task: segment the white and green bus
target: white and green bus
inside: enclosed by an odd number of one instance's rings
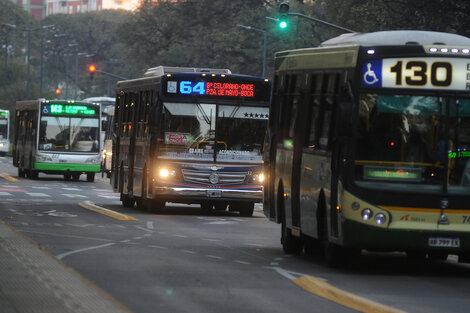
[[[101,112],[99,103],[95,103],[60,100],[34,100],[32,101],[20,101],[16,102],[15,125],[15,133],[13,145],[13,165],[18,167],[18,176],[37,179],[39,173],[64,175],[65,180],[78,180],[81,174],[85,174],[88,182],[94,181],[95,173],[100,172],[101,157],[100,148],[100,130],[101,126],[100,119]]]
[[[0,108],[0,155],[6,155],[9,151],[10,142],[9,141],[9,130],[10,126],[9,111],[7,110],[1,110]]]
[[[448,254],[456,254],[461,262],[470,262],[470,39],[459,35],[424,31],[386,31],[382,32],[346,34],[324,42],[320,47],[280,52],[275,55],[275,77],[273,83],[273,98],[264,152],[264,162],[266,177],[264,191],[264,209],[266,216],[282,225],[281,240],[285,253],[315,252],[317,247],[323,247],[328,265],[340,265],[350,253],[364,250],[403,251],[411,258],[447,259]]]

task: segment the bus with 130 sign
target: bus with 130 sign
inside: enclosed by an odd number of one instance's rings
[[[273,84],[273,98],[264,155],[266,173],[264,201],[264,210],[267,217],[281,224],[281,242],[286,253],[314,252],[322,246],[329,265],[336,266],[345,261],[345,257],[361,250],[404,251],[411,258],[447,259],[448,254],[457,254],[462,263],[470,260],[470,39],[459,35],[424,31],[384,31],[386,32],[345,34],[324,42],[320,47],[280,52],[275,55],[275,76]]]

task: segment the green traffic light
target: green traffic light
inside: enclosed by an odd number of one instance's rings
[[[279,24],[279,26],[281,29],[285,29],[287,26],[287,22],[283,21],[282,20]]]

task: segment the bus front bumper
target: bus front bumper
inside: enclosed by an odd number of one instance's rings
[[[349,220],[345,220],[342,225],[343,239],[343,245],[349,247],[360,248],[373,251],[406,251],[445,252],[451,254],[470,254],[470,232],[459,232],[432,230],[398,229],[388,229],[371,226]],[[429,246],[430,238],[444,238],[454,239],[458,238],[460,247],[443,247]]]
[[[202,200],[227,201],[231,200],[238,201],[243,201],[262,202],[263,193],[262,188],[250,189],[240,189],[218,188],[190,187],[180,187],[158,186],[153,186],[153,193],[154,197],[163,198],[168,201],[175,200],[179,200],[185,202],[192,200]]]

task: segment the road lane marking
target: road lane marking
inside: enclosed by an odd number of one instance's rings
[[[19,180],[13,177],[12,177],[6,173],[0,173],[0,177],[1,177],[11,182],[19,182]]]
[[[0,196],[11,196],[12,194],[8,192],[0,192]]]
[[[137,219],[131,216],[127,215],[107,209],[101,207],[94,204],[93,202],[89,201],[84,201],[77,204],[86,209],[114,218],[120,220],[124,220],[137,221]]]
[[[24,193],[30,196],[37,197],[51,197],[50,195],[43,193],[31,193],[28,192]]]
[[[307,291],[316,295],[357,311],[365,313],[406,313],[404,311],[388,306],[367,299],[337,288],[322,280],[313,276],[304,276],[291,280],[298,286]]]
[[[106,247],[113,245],[115,245],[115,243],[109,243],[101,245],[89,247],[75,250],[60,254],[56,256],[60,260],[67,256],[74,254],[91,250],[98,249]]]
[[[71,198],[87,198],[87,196],[78,194],[61,194],[64,196]]]

